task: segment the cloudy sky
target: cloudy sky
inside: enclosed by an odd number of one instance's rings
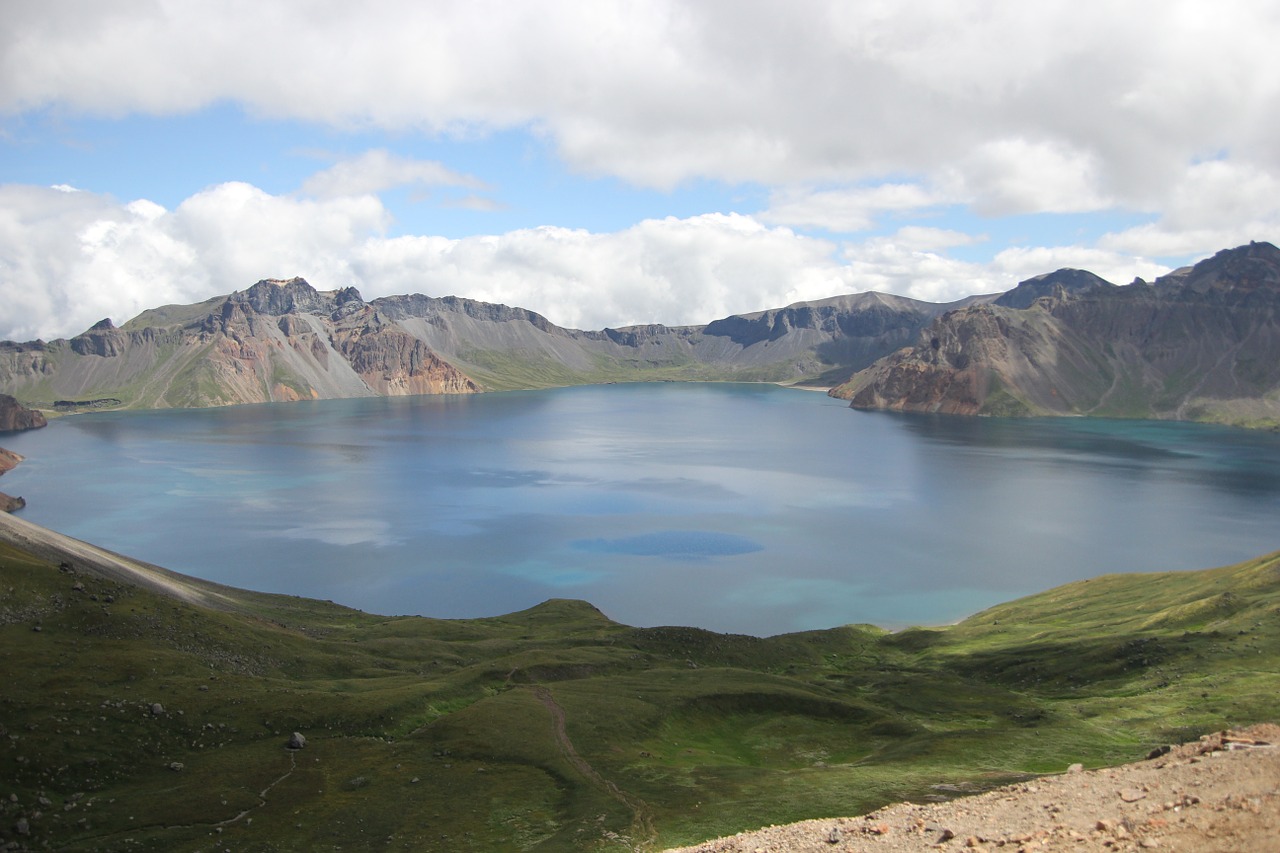
[[[524,2],[187,0],[5,0],[0,49],[0,339],[70,336],[108,315],[120,324],[144,308],[229,293],[262,279],[302,275],[321,290],[356,285],[366,298],[397,293],[454,294],[531,308],[562,325],[591,329],[645,322],[680,324],[844,293],[878,289],[937,302],[1006,289],[1024,278],[1064,266],[1085,267],[1119,284],[1153,276],[1233,245],[1280,236],[1280,5],[1268,0],[1010,0],[774,0]]]

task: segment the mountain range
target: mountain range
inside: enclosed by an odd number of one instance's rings
[[[701,326],[648,325],[590,331],[562,328],[532,311],[455,297],[393,296],[366,301],[355,288],[320,292],[302,278],[262,280],[246,289],[191,305],[171,305],[145,311],[118,328],[108,318],[69,340],[0,343],[0,389],[43,410],[186,407],[381,395],[456,393],[637,380],[729,380],[821,385],[856,407],[987,415],[1085,415],[1189,419],[1265,427],[1280,424],[1280,250],[1269,243],[1250,243],[1149,282],[1117,286],[1087,271],[1066,269],[1031,278],[1010,291],[941,305],[871,291],[723,318]]]
[[[721,379],[832,383],[913,340],[923,326],[943,311],[966,304],[938,305],[877,293],[853,295],[733,317],[696,327],[639,326],[597,331],[565,330],[532,311],[454,297],[392,296],[366,302],[354,288],[320,292],[301,278],[260,281],[247,289],[192,305],[173,305],[145,311],[118,329],[109,319],[68,340],[0,343],[0,386],[34,407],[49,409],[191,407],[290,400],[435,393],[462,393],[642,379]]]
[[[1190,420],[1275,428],[1280,422],[1280,250],[1270,243],[1254,243],[1217,254],[1148,283],[1141,280],[1119,287],[1082,270],[1062,270],[1025,281],[998,298],[942,313],[912,344],[860,371],[831,392],[862,408],[995,415],[1079,415]]]

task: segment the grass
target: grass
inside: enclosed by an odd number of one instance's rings
[[[556,600],[504,617],[468,620],[376,616],[308,599],[233,591],[229,610],[207,610],[0,545],[0,814],[0,841],[61,850],[349,850],[651,850],[777,822],[866,811],[896,800],[937,796],[941,785],[973,790],[1027,775],[1134,760],[1161,743],[1274,717],[1280,678],[1280,554],[1208,571],[1096,578],[993,608],[949,628],[888,633],[863,625],[761,639],[685,628],[640,629],[614,623],[584,602]],[[283,746],[293,730],[307,735],[306,749],[291,753]],[[30,836],[12,834],[19,816],[29,820]]]

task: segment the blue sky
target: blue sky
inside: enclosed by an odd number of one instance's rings
[[[13,1],[0,39],[0,294],[11,308],[0,321],[2,339],[70,336],[107,315],[119,323],[156,304],[195,301],[245,288],[258,279],[302,275],[322,290],[355,285],[368,298],[396,293],[454,294],[530,308],[563,325],[587,328],[654,322],[681,324],[850,292],[880,290],[937,302],[1006,289],[1022,279],[1065,266],[1087,268],[1117,283],[1152,277],[1227,247],[1280,234],[1280,13],[1259,2],[1139,2],[765,2],[371,2],[358,8],[328,1],[194,4],[166,0],[110,3]]]

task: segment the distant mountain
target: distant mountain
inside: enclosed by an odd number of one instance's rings
[[[589,332],[562,328],[531,311],[454,297],[394,296],[366,302],[354,288],[320,292],[300,278],[260,281],[247,289],[192,305],[172,305],[146,311],[119,328],[106,319],[71,340],[0,343],[0,388],[44,409],[193,407],[304,399],[470,392],[645,379],[693,379],[835,383],[908,343],[938,314],[974,300],[939,306],[891,295],[863,293],[721,319],[705,326],[671,327],[652,325]]]
[[[1085,271],[1065,270],[1029,280],[995,300],[944,312],[911,345],[871,365],[831,392],[860,408],[994,415],[1083,415],[1197,420],[1248,426],[1280,426],[1280,251],[1270,243],[1251,243],[1170,273],[1149,284],[1141,280],[1117,287]]]

